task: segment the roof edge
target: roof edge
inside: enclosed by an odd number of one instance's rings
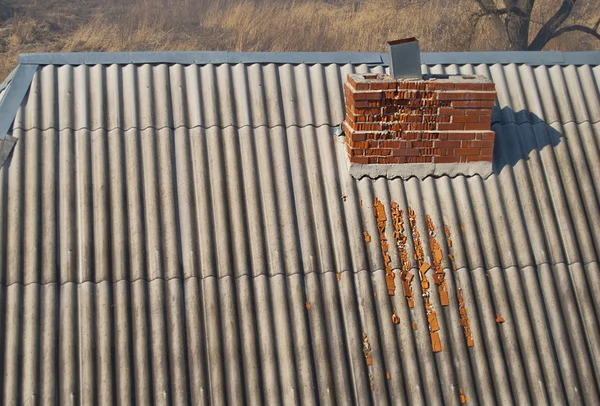
[[[243,63],[247,64],[258,63],[293,64],[353,64],[388,65],[388,55],[374,52],[255,52],[195,51],[193,52],[127,52],[105,53],[53,53],[23,54],[19,56],[19,63],[23,65],[86,65],[109,64],[155,64],[159,63],[176,64],[232,64]],[[538,52],[445,52],[421,54],[422,63],[427,65],[444,64],[497,64],[564,65],[600,65],[600,51],[569,52],[542,51]]]

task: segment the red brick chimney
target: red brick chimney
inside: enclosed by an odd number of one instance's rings
[[[391,164],[402,175],[410,175],[412,164],[419,164],[415,175],[462,173],[470,174],[479,173],[482,168],[491,168],[495,133],[491,129],[492,110],[496,96],[494,84],[483,76],[435,76],[412,79],[397,79],[381,74],[350,74],[344,86],[346,105],[346,118],[343,125],[350,164],[372,167],[365,172],[378,173],[373,168],[388,164],[384,172],[389,173]]]

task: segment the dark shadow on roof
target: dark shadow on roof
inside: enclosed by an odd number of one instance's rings
[[[493,165],[493,172],[497,174],[507,165],[512,167],[522,160],[529,160],[533,151],[540,151],[549,146],[553,148],[559,144],[564,135],[542,119],[529,111],[523,110],[515,113],[511,108],[506,107],[501,110],[497,108],[494,109],[492,121],[492,128],[496,133],[494,148]]]

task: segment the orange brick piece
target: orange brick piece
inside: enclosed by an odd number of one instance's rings
[[[363,353],[365,357],[366,364],[368,365],[372,365],[372,351],[367,334],[363,332]]]
[[[492,162],[494,134],[491,130],[492,112],[496,97],[494,84],[484,77],[455,75],[447,77],[425,77],[419,80],[409,79],[395,79],[383,74],[349,74],[343,88],[346,104],[346,118],[342,127],[346,137],[346,145],[350,162],[360,164],[388,164],[484,162]],[[451,148],[443,143],[447,140],[455,141]],[[472,143],[473,140],[487,141],[480,144]]]
[[[462,404],[463,404],[467,403],[468,399],[468,398],[464,393],[463,387],[459,389],[460,396],[460,400]]]

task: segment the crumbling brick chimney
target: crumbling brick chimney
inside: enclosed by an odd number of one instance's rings
[[[464,173],[469,175],[491,171],[491,165],[495,134],[491,129],[492,110],[496,98],[495,85],[483,76],[451,75],[433,75],[415,78],[396,78],[382,74],[349,74],[344,87],[346,106],[346,116],[343,126],[349,160],[352,166],[361,166],[362,175],[381,175],[396,172],[403,176],[420,176]]]
[[[350,162],[361,164],[457,163],[480,162],[491,162],[495,135],[491,128],[492,110],[496,96],[494,84],[481,76],[453,76],[416,79],[394,79],[389,76],[380,74],[350,74],[344,86],[346,105],[346,117],[343,127]]]

